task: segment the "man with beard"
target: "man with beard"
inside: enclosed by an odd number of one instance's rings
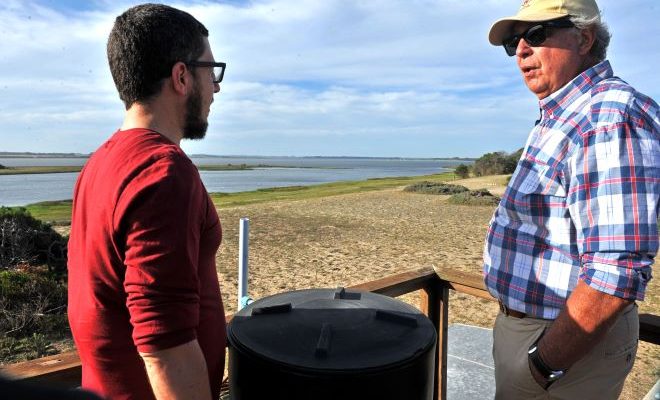
[[[218,216],[195,167],[179,146],[181,139],[202,139],[206,132],[209,109],[223,76],[225,64],[215,61],[209,45],[207,29],[188,13],[163,5],[147,4],[130,8],[116,19],[106,47],[110,69],[120,97],[127,109],[122,127],[96,150],[81,172],[75,187],[68,262],[69,321],[82,364],[82,387],[112,399],[217,399],[224,368],[225,340],[225,318],[215,266],[215,256],[221,240],[221,230]]]

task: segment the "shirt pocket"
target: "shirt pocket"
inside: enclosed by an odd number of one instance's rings
[[[505,194],[504,207],[510,220],[528,221],[535,224],[548,217],[557,217],[564,218],[566,214],[567,191],[562,183],[563,176],[560,170],[544,163],[526,159],[521,161],[516,172],[512,177],[511,182]]]
[[[518,190],[522,193],[528,195],[539,195],[565,198],[567,193],[562,182],[563,175],[559,169],[537,162],[525,161],[528,166],[526,172],[520,181]]]

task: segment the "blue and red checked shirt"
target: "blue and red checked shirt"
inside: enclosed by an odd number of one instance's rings
[[[660,118],[658,105],[650,98],[638,92],[625,82],[614,76],[609,61],[604,61],[585,71],[558,91],[540,101],[541,118],[530,134],[522,156],[489,226],[484,252],[484,279],[489,292],[509,307],[539,318],[556,319],[579,279],[599,291],[630,300],[643,300],[646,286],[651,277],[651,267],[658,249],[658,224],[660,185]]]

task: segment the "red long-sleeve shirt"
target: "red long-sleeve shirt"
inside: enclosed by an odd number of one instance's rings
[[[215,265],[215,256],[221,240],[221,227],[215,208],[202,183],[196,168],[180,148],[159,133],[144,128],[117,132],[93,154],[81,173],[75,187],[68,260],[69,320],[83,368],[83,387],[111,399],[151,399],[153,395],[139,352],[152,352],[169,348],[197,339],[205,356],[213,395],[217,398],[224,368],[225,320]]]

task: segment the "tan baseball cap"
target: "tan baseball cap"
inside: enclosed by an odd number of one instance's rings
[[[490,43],[497,46],[501,45],[504,39],[510,35],[513,26],[517,21],[530,22],[542,22],[561,18],[569,15],[590,18],[598,17],[600,20],[600,13],[595,0],[524,0],[517,14],[513,16],[501,19],[495,22],[492,26],[489,33],[489,39]]]

